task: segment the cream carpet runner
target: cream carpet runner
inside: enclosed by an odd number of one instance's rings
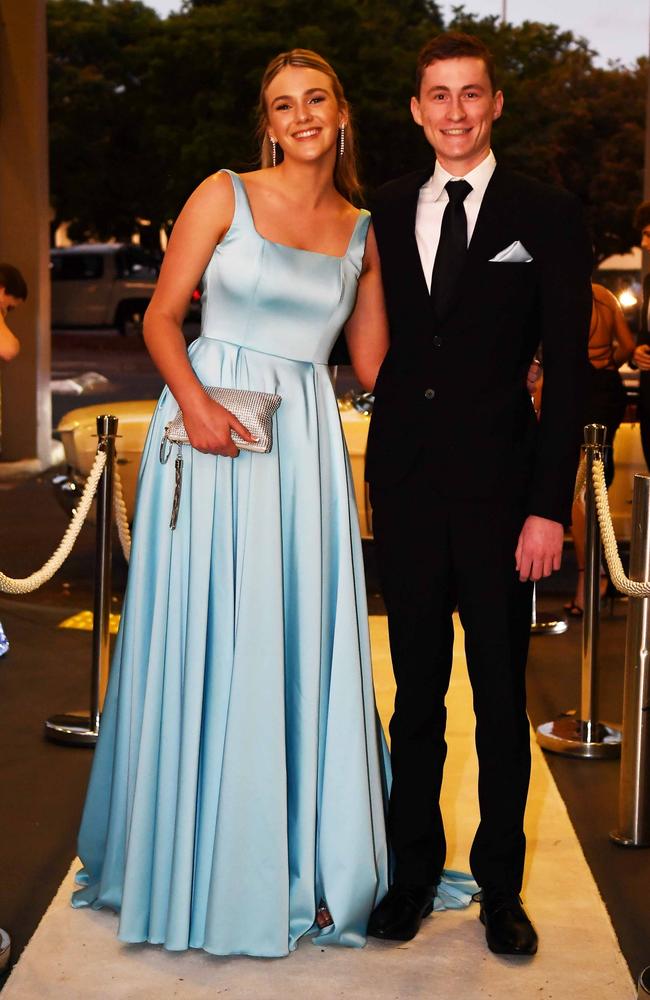
[[[403,945],[371,941],[364,950],[321,949],[306,941],[287,959],[217,958],[200,952],[166,953],[161,947],[124,945],[115,940],[116,917],[105,911],[73,910],[69,904],[75,862],[4,989],[2,1000],[44,1000],[48,998],[90,1000],[209,1000],[340,1000],[473,1000],[480,997],[507,1000],[593,1000],[593,996],[631,1000],[636,994],[607,913],[542,754],[533,742],[533,776],[527,816],[528,856],[524,900],[540,935],[540,952],[532,959],[497,957],[487,950],[476,904],[462,912],[443,912],[426,919],[416,940]],[[469,847],[477,821],[476,778],[471,697],[462,651],[462,632],[457,622],[457,649],[449,697],[448,752],[443,799],[449,846],[448,867],[466,870]],[[374,673],[380,712],[386,728],[394,699],[385,618],[371,618]]]

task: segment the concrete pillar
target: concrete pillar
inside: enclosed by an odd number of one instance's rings
[[[11,328],[21,342],[21,353],[2,372],[2,463],[29,460],[31,464],[46,468],[51,459],[50,332],[49,235],[46,8],[45,0],[0,0],[0,259],[20,268],[28,284],[28,302],[10,316]]]

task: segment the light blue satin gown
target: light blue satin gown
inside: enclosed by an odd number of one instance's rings
[[[386,791],[385,746],[375,712],[361,546],[348,456],[327,363],[331,348],[354,305],[370,215],[360,213],[345,255],[338,257],[275,244],[257,234],[242,181],[229,171],[235,194],[235,218],[204,272],[202,335],[188,348],[192,365],[201,383],[281,394],[270,454],[242,453],[234,460],[184,448],[183,486],[176,530],[169,527],[174,487],[173,461],[161,465],[158,454],[164,427],[178,408],[168,389],[163,390],[144,447],[128,586],[79,838],[82,869],[72,904],[119,910],[119,938],[124,941],[162,943],[169,949],[202,948],[214,954],[285,955],[308,933],[319,944],[363,946],[369,913],[387,890],[388,860],[384,816]],[[334,924],[319,930],[314,919],[321,899],[329,909]]]

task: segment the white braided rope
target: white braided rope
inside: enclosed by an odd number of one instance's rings
[[[602,540],[611,580],[617,590],[629,596],[645,598],[650,597],[650,582],[639,582],[630,580],[625,574],[620,558],[610,513],[603,461],[595,458],[593,464],[593,484]]]
[[[89,511],[106,463],[106,453],[102,450],[98,450],[91,470],[87,478],[81,499],[65,532],[60,543],[52,555],[40,569],[26,578],[14,579],[0,572],[0,591],[17,595],[31,592],[39,588],[56,573],[70,553],[79,534]]]
[[[119,539],[124,557],[128,564],[131,552],[131,537],[121,479],[118,472],[117,463],[115,463],[114,474],[114,488],[113,492],[114,506],[114,511],[118,534]]]

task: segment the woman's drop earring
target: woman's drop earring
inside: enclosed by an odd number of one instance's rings
[[[270,137],[269,138],[271,144],[272,160],[272,165],[275,169],[276,165],[276,153],[277,141]]]
[[[340,158],[342,158],[344,154],[345,146],[345,123],[342,123],[340,127],[339,155]]]

